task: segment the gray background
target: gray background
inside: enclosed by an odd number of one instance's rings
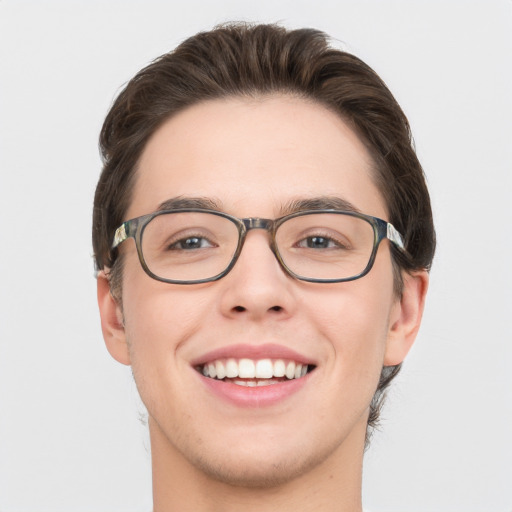
[[[384,412],[384,423],[365,459],[364,502],[372,512],[512,512],[512,393],[511,361],[512,357],[511,173],[512,155],[512,1],[470,1],[240,1],[0,1],[0,212],[2,223],[0,257],[0,512],[150,511],[151,507],[150,466],[147,435],[138,418],[141,409],[129,370],[114,362],[103,346],[96,305],[90,239],[92,197],[100,168],[96,136],[115,93],[138,69],[191,34],[226,20],[280,21],[288,27],[313,26],[324,30],[337,39],[337,44],[363,58],[384,78],[408,115],[432,193],[439,243],[424,322],[420,335]]]

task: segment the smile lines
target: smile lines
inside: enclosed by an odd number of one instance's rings
[[[228,359],[221,359],[206,363],[197,369],[206,377],[222,380],[245,386],[260,386],[276,384],[286,379],[290,380],[300,378],[306,375],[313,367],[293,361],[286,361],[282,359],[273,360],[268,358],[264,359],[254,360],[245,358],[239,359],[230,358]]]

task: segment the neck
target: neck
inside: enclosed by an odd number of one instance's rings
[[[361,499],[362,463],[366,421],[365,416],[348,437],[327,458],[305,473],[287,482],[276,485],[253,487],[244,487],[223,482],[213,478],[189,462],[168,440],[155,422],[150,419],[150,429],[152,456],[154,512],[234,512],[242,509],[246,512],[272,512],[276,510],[284,512],[311,512],[321,510],[325,512],[362,512]]]

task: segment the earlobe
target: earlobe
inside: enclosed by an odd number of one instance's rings
[[[110,292],[110,285],[107,277],[102,270],[97,277],[97,296],[101,320],[101,326],[104,339],[107,348],[112,357],[122,364],[130,365],[130,358],[122,317],[122,312],[120,306]]]
[[[391,366],[396,365],[402,362],[412,346],[420,326],[425,302],[425,298],[428,287],[429,277],[427,271],[419,271],[409,274],[404,272],[403,276],[404,284],[402,296],[396,303],[392,312],[386,347],[384,362],[384,366]]]

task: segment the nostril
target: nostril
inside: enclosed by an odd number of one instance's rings
[[[282,311],[283,308],[280,306],[276,306],[278,305],[274,306],[269,309],[270,311],[274,311],[278,312]]]
[[[245,308],[241,306],[237,306],[232,309],[236,310],[234,311],[241,312],[245,311]]]

